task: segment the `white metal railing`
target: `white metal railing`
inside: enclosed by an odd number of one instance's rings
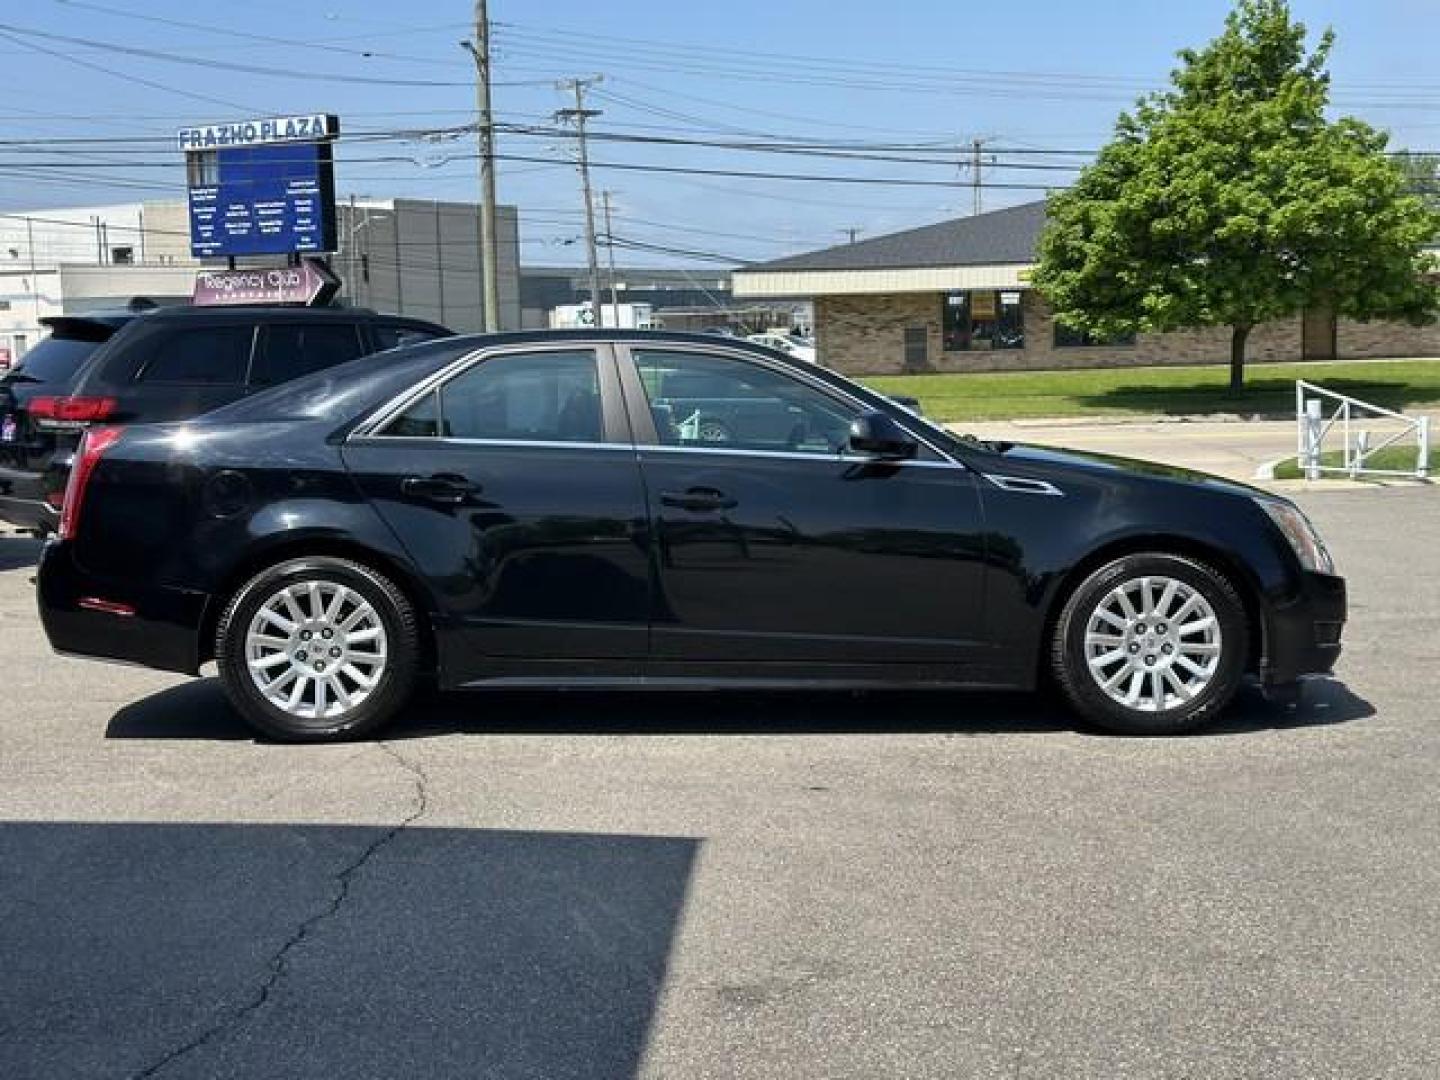
[[[1298,463],[1308,480],[1318,480],[1323,473],[1344,473],[1355,479],[1361,475],[1394,476],[1423,479],[1427,477],[1430,445],[1428,416],[1413,417],[1361,401],[1302,380],[1296,380],[1296,410],[1298,433]],[[1368,466],[1366,461],[1380,451],[1400,443],[1413,435],[1417,443],[1416,466],[1412,469],[1381,469]],[[1338,428],[1343,446],[1342,465],[1326,465],[1322,459],[1326,438]],[[1398,422],[1399,428],[1372,445],[1370,427],[1365,422],[1376,420]],[[1333,403],[1333,411],[1327,415],[1327,403]]]

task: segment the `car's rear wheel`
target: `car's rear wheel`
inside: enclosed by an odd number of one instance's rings
[[[1124,556],[1095,570],[1069,596],[1057,622],[1051,657],[1056,682],[1069,702],[1084,717],[1103,729],[1130,734],[1174,734],[1193,729],[1210,720],[1231,701],[1243,677],[1248,647],[1248,628],[1244,605],[1234,585],[1219,571],[1199,561],[1175,555],[1142,553]]]
[[[371,734],[393,718],[412,693],[420,658],[416,614],[404,594],[387,578],[367,566],[334,557],[306,557],[284,562],[258,573],[238,590],[219,621],[216,650],[217,664],[226,695],[250,725],[269,737],[287,741],[319,742],[352,739]]]

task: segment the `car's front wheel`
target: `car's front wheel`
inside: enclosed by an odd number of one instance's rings
[[[1057,622],[1051,657],[1053,673],[1063,694],[1082,716],[1104,729],[1130,734],[1172,734],[1194,729],[1213,717],[1231,701],[1243,677],[1248,648],[1248,629],[1244,605],[1234,585],[1219,571],[1201,562],[1176,555],[1143,553],[1124,556],[1093,571],[1069,596]]]
[[[217,666],[226,695],[249,724],[265,735],[285,741],[320,742],[357,738],[373,733],[394,716],[412,694],[420,658],[416,615],[406,596],[386,577],[362,564],[332,557],[306,557],[283,562],[258,573],[237,591],[218,623],[216,650]]]

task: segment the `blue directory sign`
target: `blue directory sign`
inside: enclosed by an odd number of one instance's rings
[[[324,133],[318,136],[327,141],[299,141],[317,134],[306,131],[297,141],[281,141],[285,136],[244,140],[246,126],[269,134],[275,122],[268,131],[257,124],[231,125],[243,134],[236,138],[202,138],[212,129],[189,129],[181,135],[192,139],[186,148],[191,249],[196,258],[288,254],[321,254],[337,250],[332,145]]]

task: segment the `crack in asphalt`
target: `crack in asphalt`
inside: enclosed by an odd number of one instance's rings
[[[373,744],[412,776],[415,790],[414,806],[407,815],[368,845],[335,876],[337,888],[334,896],[325,908],[302,921],[286,941],[273,953],[268,962],[268,973],[251,998],[228,1015],[134,1074],[131,1080],[149,1080],[180,1059],[205,1046],[218,1037],[240,1026],[267,1004],[279,982],[286,974],[290,955],[310,938],[318,926],[338,914],[348,900],[353,879],[375,856],[404,830],[422,818],[429,809],[428,778],[421,765],[406,758],[387,743],[379,742]]]

